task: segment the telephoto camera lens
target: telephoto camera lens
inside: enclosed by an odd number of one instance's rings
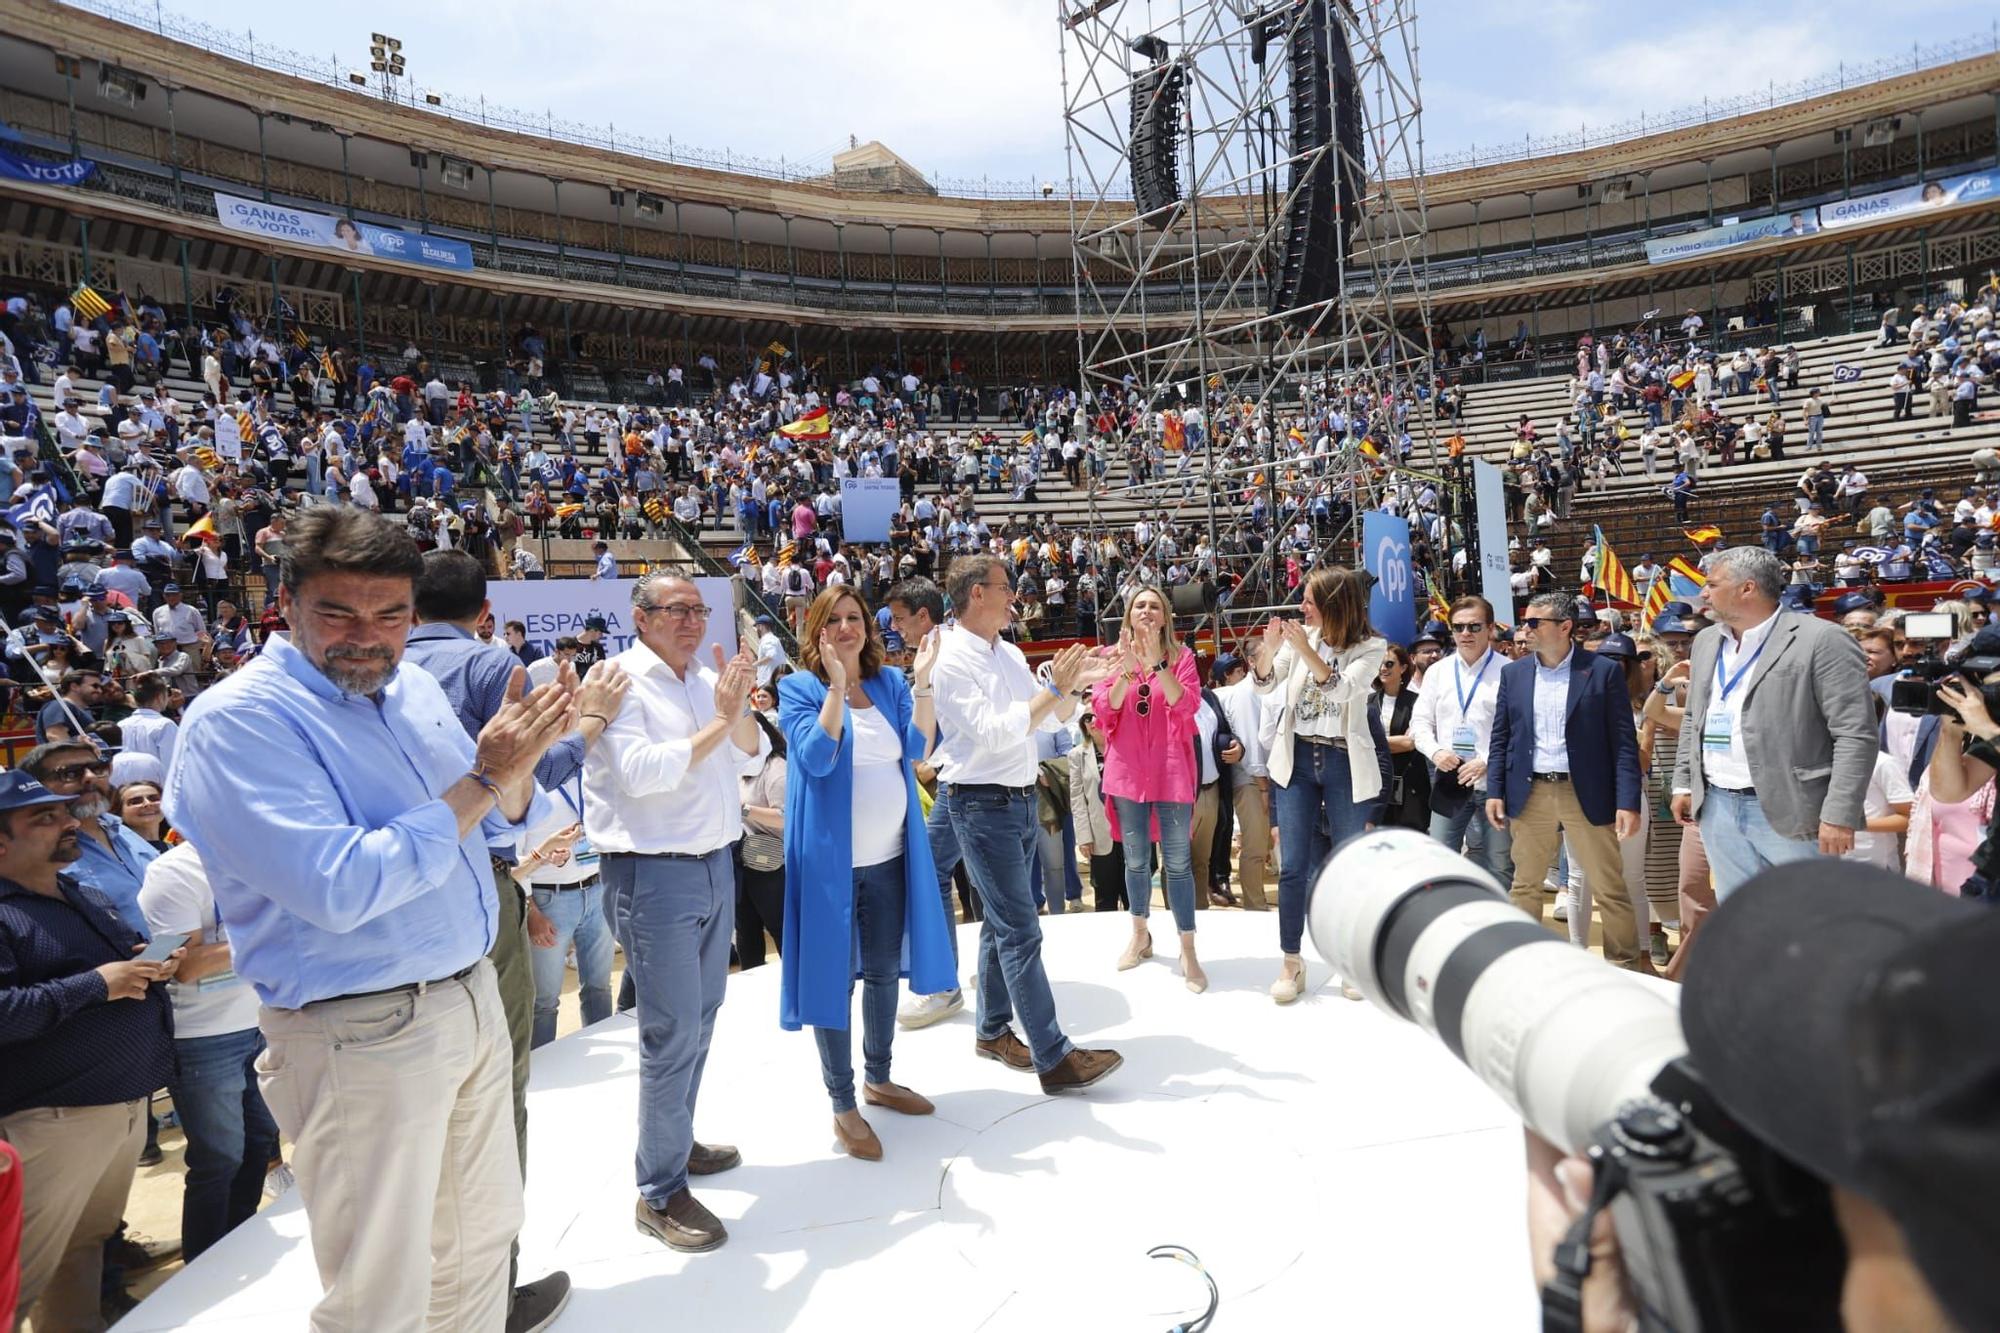
[[[1646,1097],[1662,1068],[1687,1052],[1672,987],[1611,966],[1586,950],[1576,948],[1518,910],[1486,870],[1412,829],[1384,829],[1353,838],[1330,859],[1317,880],[1308,911],[1308,930],[1318,952],[1369,1001],[1431,1032],[1513,1108],[1532,1129],[1566,1152],[1580,1152],[1627,1103]]]

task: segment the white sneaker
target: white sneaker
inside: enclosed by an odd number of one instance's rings
[[[281,1163],[268,1171],[263,1192],[263,1196],[266,1203],[272,1202],[282,1197],[293,1188],[296,1183],[293,1172],[288,1164]]]
[[[1552,910],[1553,919],[1560,922],[1568,922],[1571,903],[1571,894],[1565,889],[1558,893],[1557,898]]]
[[[919,1029],[938,1023],[961,1011],[964,1006],[961,990],[928,995],[915,995],[906,1000],[898,1015],[898,1024],[905,1029]]]

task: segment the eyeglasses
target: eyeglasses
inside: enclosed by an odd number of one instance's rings
[[[1570,622],[1561,618],[1551,617],[1536,617],[1531,616],[1522,618],[1519,624],[1520,628],[1532,630],[1542,624],[1558,625]]]
[[[81,780],[86,773],[95,775],[108,772],[110,765],[107,761],[100,760],[67,765],[46,770],[42,779],[45,785],[52,782],[66,783]]]
[[[1453,623],[1450,627],[1452,634],[1473,634],[1481,632],[1489,628],[1486,623]]]
[[[666,615],[669,619],[679,621],[690,619],[705,621],[711,616],[711,608],[701,603],[694,604],[669,604],[641,609],[660,612]]]

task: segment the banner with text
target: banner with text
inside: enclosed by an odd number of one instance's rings
[[[1416,637],[1416,590],[1408,522],[1399,516],[1372,510],[1363,513],[1363,567],[1377,579],[1370,595],[1369,616],[1375,631],[1391,642],[1408,646]]]
[[[1994,200],[2000,193],[2000,173],[1988,170],[1923,182],[1912,186],[1822,205],[1818,210],[1820,225],[1828,229],[1844,228],[1925,213],[1929,210]]]
[[[0,176],[35,184],[61,186],[75,186],[92,176],[97,170],[95,161],[79,158],[61,162],[49,162],[24,157],[5,149],[0,149]]]
[[[1496,623],[1512,626],[1515,618],[1508,563],[1504,481],[1500,468],[1477,458],[1473,463],[1476,523],[1478,532],[1479,586],[1482,594],[1492,606]]]
[[[518,619],[526,628],[526,640],[545,654],[553,654],[558,637],[580,634],[591,615],[604,617],[606,654],[621,652],[635,642],[631,593],[638,579],[488,580],[488,597],[496,626],[496,640],[504,640],[505,623]],[[692,580],[710,611],[707,632],[696,657],[712,668],[711,644],[721,647],[725,656],[733,655],[737,647],[733,580],[702,576]]]
[[[886,542],[890,540],[891,525],[901,501],[899,481],[895,478],[849,478],[841,481],[841,531],[843,542]]]
[[[1646,241],[1645,247],[1648,263],[1657,265],[1719,252],[1776,238],[1807,236],[1817,233],[1820,225],[1812,209],[1733,223]]]
[[[217,192],[214,197],[219,221],[231,230],[267,238],[321,247],[348,256],[367,256],[469,272],[475,268],[471,246],[464,242],[381,227],[373,224],[282,205],[248,199]]]

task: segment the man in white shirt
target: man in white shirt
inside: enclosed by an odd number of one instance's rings
[[[1461,851],[1483,865],[1504,885],[1512,882],[1511,831],[1492,823],[1485,817],[1486,773],[1494,710],[1506,661],[1492,646],[1493,610],[1486,598],[1470,594],[1451,603],[1448,621],[1457,652],[1449,663],[1440,662],[1427,671],[1408,727],[1417,751],[1435,765],[1430,835],[1455,852]]]
[[[122,753],[143,753],[155,756],[163,767],[171,764],[178,735],[178,724],[158,711],[169,700],[169,686],[166,677],[147,672],[138,678],[133,688],[136,709],[120,723]]]
[[[999,637],[1014,617],[1012,588],[1004,562],[991,556],[969,556],[953,561],[949,589],[958,624],[943,631],[934,682],[940,739],[930,759],[950,800],[950,818],[969,875],[980,888],[985,915],[980,940],[976,1053],[1022,1071],[1035,1070],[1046,1093],[1088,1086],[1112,1072],[1123,1062],[1117,1051],[1077,1049],[1061,1032],[1041,954],[1041,931],[1029,880],[1038,837],[1036,731],[1058,731],[1077,709],[1072,692],[1092,686],[1112,665],[1078,643],[1056,655],[1049,667],[1050,684],[1040,684],[1019,649]],[[1011,1027],[1017,1011],[1029,1040],[1024,1044]]]
[[[1228,730],[1236,737],[1241,750],[1232,787],[1233,808],[1239,839],[1237,876],[1246,910],[1269,911],[1265,885],[1271,850],[1268,744],[1262,734],[1262,701],[1248,677],[1248,663],[1233,654],[1223,654],[1213,666],[1219,684],[1212,690],[1222,709]]]
[[[152,618],[156,639],[170,634],[181,646],[194,649],[207,641],[205,620],[200,610],[184,602],[180,586],[176,581],[163,584],[162,593],[165,602],[154,610]]]
[[[710,612],[692,581],[661,573],[641,579],[632,590],[636,643],[615,657],[632,683],[616,715],[584,763],[585,831],[599,855],[608,916],[625,954],[638,1005],[641,1047],[637,1223],[677,1251],[699,1252],[717,1248],[728,1236],[721,1223],[691,1195],[687,1177],[724,1171],[742,1160],[736,1148],[695,1142],[692,1119],[715,1017],[723,1000],[734,930],[735,880],[733,850],[742,833],[739,772],[755,769],[769,743],[747,708],[756,663],[746,646],[727,662],[715,647],[713,670],[696,661]]]

